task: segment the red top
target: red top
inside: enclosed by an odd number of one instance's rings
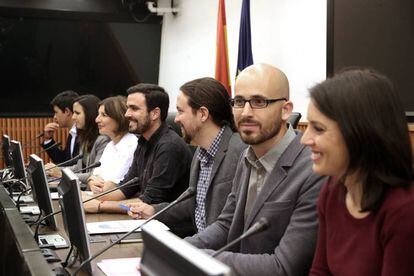
[[[317,247],[311,270],[309,275],[346,275],[353,276],[396,275],[400,276],[407,275],[414,276],[414,188],[407,190],[401,188],[389,189],[380,208],[377,212],[372,212],[366,217],[362,219],[356,219],[348,211],[345,204],[345,189],[343,185],[331,183],[326,183],[321,191],[318,204],[319,226]]]

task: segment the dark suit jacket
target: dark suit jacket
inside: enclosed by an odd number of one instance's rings
[[[70,159],[78,155],[79,153],[79,149],[78,136],[75,137],[75,141],[74,150],[72,154],[71,155],[70,147],[72,138],[73,137],[69,134],[67,138],[66,146],[63,150],[58,147],[55,147],[46,151],[49,156],[54,163],[57,164],[61,163]],[[48,143],[46,144],[42,143],[41,146],[45,149],[46,149],[56,143],[53,139]],[[72,165],[76,163],[76,161],[72,163],[66,164],[68,165]]]
[[[316,205],[318,194],[324,178],[313,174],[309,150],[300,144],[301,135],[297,135],[279,159],[253,204],[251,212],[245,221],[244,217],[250,169],[246,164],[243,152],[239,161],[232,189],[225,206],[217,221],[200,233],[186,240],[199,248],[218,249],[238,237],[262,217],[266,217],[270,223],[269,228],[264,231],[245,239],[232,248],[232,252],[224,252],[218,256],[218,259],[229,265],[235,274],[242,275],[307,275],[311,264],[316,244],[317,222]]]
[[[241,140],[239,134],[234,132],[228,127],[226,127],[223,134],[214,162],[210,178],[209,186],[207,191],[205,205],[206,225],[213,223],[217,218],[221,212],[225,204],[227,196],[230,192],[238,160],[242,151],[247,147]],[[172,208],[157,219],[174,229],[179,236],[184,236],[196,233],[197,229],[195,222],[195,216],[196,200],[195,196],[190,199],[179,204]],[[197,148],[193,157],[190,174],[189,186],[196,188],[198,180],[200,167],[197,157],[200,148]],[[159,211],[169,203],[161,203],[154,205],[155,210]],[[187,225],[191,225],[191,229],[186,228]]]

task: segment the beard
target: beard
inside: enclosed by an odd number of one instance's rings
[[[264,128],[263,127],[262,123],[259,122],[254,120],[248,119],[243,119],[238,122],[237,126],[240,130],[240,124],[245,123],[253,123],[258,125],[259,127],[259,132],[260,133],[256,134],[253,132],[248,130],[246,131],[239,131],[240,135],[241,138],[243,142],[249,145],[257,145],[269,140],[279,134],[281,127],[281,120],[280,118],[275,121],[268,126],[270,127]]]
[[[136,127],[131,127],[131,124],[129,127],[129,132],[132,133],[136,134],[141,135],[149,129],[151,125],[151,120],[150,122],[149,116],[147,116],[141,120],[138,120],[130,118],[129,120],[136,123]]]
[[[181,130],[182,136],[184,140],[187,144],[190,144],[193,138],[185,129],[182,125],[181,128]]]
[[[181,129],[182,136],[184,140],[187,144],[189,144],[194,141],[194,139],[201,128],[201,126],[197,126],[189,127],[185,128],[183,124],[179,123],[179,125]]]

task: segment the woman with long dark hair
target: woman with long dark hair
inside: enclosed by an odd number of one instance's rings
[[[86,185],[88,177],[92,174],[92,169],[88,169],[84,171],[78,172],[82,169],[100,160],[100,158],[106,145],[109,141],[108,137],[104,135],[99,135],[99,130],[95,120],[98,114],[98,108],[100,100],[99,98],[90,94],[79,96],[74,100],[73,109],[73,114],[72,118],[76,126],[78,136],[80,145],[80,152],[83,157],[74,165],[70,167],[72,171],[76,171],[80,181]],[[61,173],[60,169],[56,167],[56,168],[49,171],[49,174],[54,177],[61,177]],[[48,168],[54,166],[54,164],[48,164]]]
[[[350,70],[337,75],[311,88],[307,117],[308,125],[301,142],[310,147],[312,152],[313,168],[315,173],[330,176],[320,195],[318,204],[319,228],[317,247],[310,275],[414,275],[414,259],[410,253],[414,247],[414,178],[412,152],[405,115],[398,93],[388,78],[372,70]]]

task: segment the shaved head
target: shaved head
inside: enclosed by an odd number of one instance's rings
[[[235,88],[236,92],[239,86],[242,86],[248,83],[252,86],[254,86],[262,91],[269,91],[269,96],[278,98],[282,97],[289,100],[289,84],[288,80],[286,76],[282,71],[277,68],[267,64],[256,64],[248,67],[243,70],[238,76],[236,80]]]

